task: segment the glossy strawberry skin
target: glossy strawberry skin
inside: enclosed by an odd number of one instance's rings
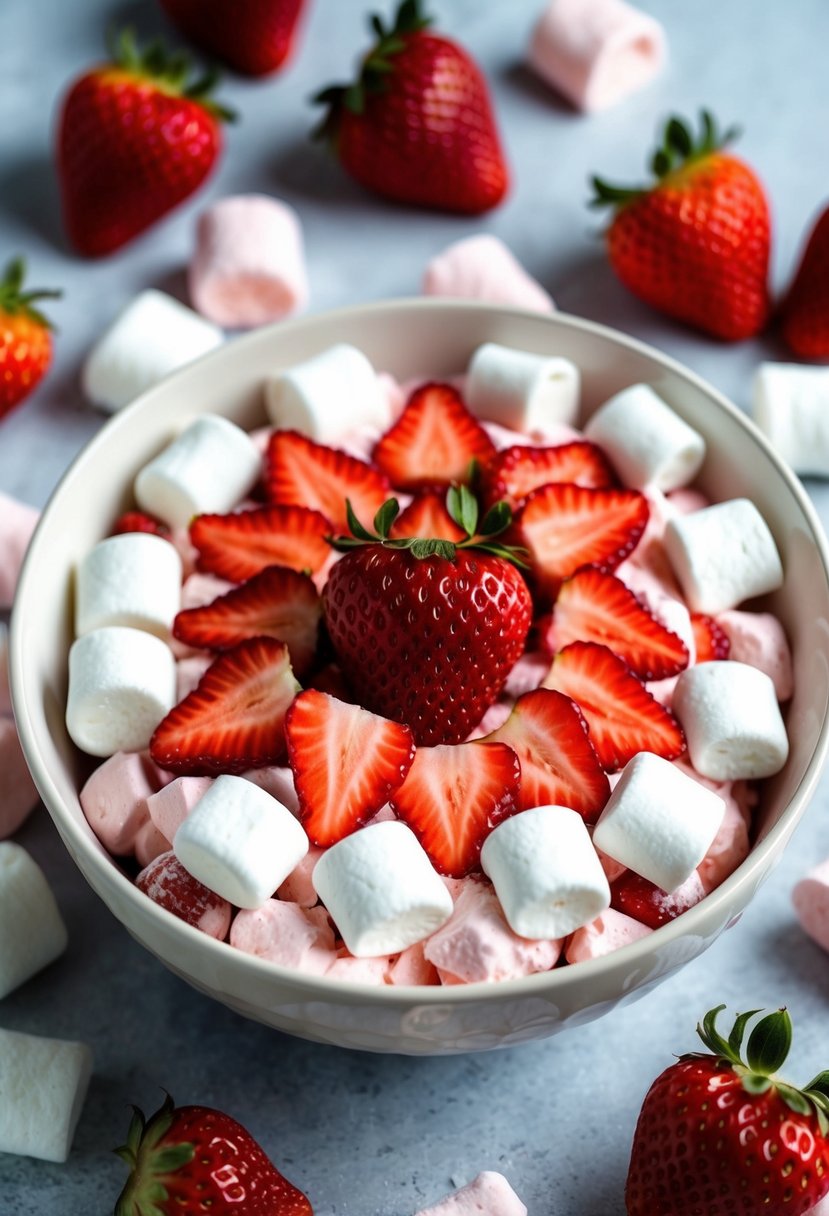
[[[797,271],[781,308],[781,336],[791,351],[802,359],[829,359],[829,208],[819,218],[810,236]]]
[[[293,48],[296,28],[303,9],[305,0],[211,0],[161,0],[162,6],[175,24],[189,39],[242,74],[257,76],[270,74],[285,65]]]
[[[0,309],[0,420],[34,391],[50,366],[52,358],[52,339],[50,331],[45,325],[22,313],[11,315]]]

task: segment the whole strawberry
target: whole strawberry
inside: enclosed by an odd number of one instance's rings
[[[73,84],[63,104],[58,135],[58,172],[66,231],[73,246],[83,255],[98,256],[114,252],[145,230],[194,192],[212,171],[222,147],[221,120],[231,116],[207,97],[216,80],[211,74],[189,83],[189,64],[181,53],[168,57],[160,43],[154,43],[141,53],[128,30],[119,37],[112,60],[89,71]]]
[[[344,674],[364,708],[411,727],[418,746],[461,742],[499,695],[510,670],[523,651],[532,616],[532,602],[527,585],[512,562],[517,555],[494,540],[510,523],[510,511],[503,503],[489,510],[478,531],[477,505],[468,488],[451,489],[446,498],[450,516],[464,531],[460,542],[413,538],[388,539],[397,513],[397,501],[391,498],[374,517],[375,534],[363,527],[348,508],[353,536],[331,542],[346,553],[333,567],[324,591],[324,615],[329,635]]]
[[[636,1128],[626,1189],[627,1216],[783,1216],[804,1216],[829,1192],[829,1072],[822,1072],[801,1091],[774,1076],[784,1062],[791,1044],[792,1024],[785,1008],[768,1015],[755,1024],[747,1041],[745,1062],[741,1054],[746,1026],[759,1010],[738,1015],[727,1041],[717,1032],[716,1019],[724,1005],[708,1012],[697,1032],[710,1053],[683,1056],[657,1078],[646,1096]]]
[[[829,359],[829,207],[818,219],[811,233],[800,263],[780,310],[781,336],[788,347],[798,357],[812,359]]]
[[[328,116],[316,131],[331,138],[337,155],[347,172],[368,189],[397,201],[454,212],[479,215],[501,203],[508,186],[508,176],[484,76],[470,56],[457,43],[428,31],[429,19],[422,14],[421,0],[402,0],[393,26],[388,30],[375,14],[371,24],[378,40],[363,60],[360,78],[352,85],[327,88],[314,99],[329,106]]]
[[[0,283],[0,419],[9,413],[31,393],[47,371],[52,359],[52,340],[50,322],[34,305],[37,300],[61,296],[59,291],[23,291],[25,267],[22,258],[15,258],[10,262]]]
[[[115,1207],[115,1216],[218,1216],[222,1213],[237,1213],[246,1216],[314,1216],[309,1199],[282,1176],[248,1132],[237,1121],[220,1111],[200,1106],[175,1107],[169,1094],[161,1108],[147,1122],[141,1111],[135,1108],[125,1145],[115,1150],[132,1170]]]
[[[305,0],[161,0],[162,6],[170,18],[187,38],[240,73],[255,76],[270,74],[283,66],[291,53],[296,28]]]
[[[650,163],[656,180],[648,186],[629,188],[611,186],[600,178],[593,178],[595,196],[590,205],[613,207],[613,218],[606,234],[608,254],[614,271],[629,290],[656,309],[726,341],[746,339],[763,329],[769,314],[768,273],[770,246],[770,215],[764,188],[750,167],[723,149],[737,134],[731,129],[720,135],[710,114],[702,111],[700,135],[695,139],[686,123],[674,117],[666,125],[663,142]]]

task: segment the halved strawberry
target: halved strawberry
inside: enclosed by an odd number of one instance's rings
[[[157,765],[174,773],[191,775],[238,774],[250,769],[278,763],[285,754],[284,717],[300,687],[293,675],[287,646],[271,638],[258,637],[244,641],[220,655],[204,674],[198,686],[173,708],[156,729],[150,743],[150,754]]]
[[[721,625],[711,616],[700,613],[692,613],[690,617],[693,633],[696,655],[695,662],[700,663],[715,660],[725,660],[729,658],[730,652],[730,639]]]
[[[648,500],[639,491],[629,490],[584,488],[570,483],[552,483],[531,492],[517,516],[517,529],[521,542],[529,551],[531,565],[539,593],[547,597],[555,596],[562,581],[583,566],[593,565],[605,570],[613,570],[633,551],[647,524],[649,512]]]
[[[402,783],[416,754],[411,729],[319,691],[306,690],[295,699],[286,716],[285,727],[289,763],[292,769],[300,806],[300,819],[312,843],[324,847],[331,845],[365,824],[389,799]]]
[[[358,518],[371,520],[389,495],[389,483],[383,475],[370,465],[342,451],[319,444],[295,431],[277,430],[272,435],[267,448],[265,482],[267,497],[273,504],[302,506],[319,512],[329,520],[335,531],[347,530],[346,502],[348,498]]]
[[[677,674],[688,666],[689,658],[688,649],[682,640],[658,621],[624,583],[612,574],[592,568],[586,568],[577,572],[562,584],[553,610],[553,625],[557,646],[561,648],[574,641],[591,641],[605,644],[626,663],[641,680],[660,680]]]
[[[281,565],[297,570],[315,573],[321,569],[332,552],[325,538],[332,530],[329,521],[317,511],[297,506],[267,506],[225,515],[207,514],[197,516],[190,525],[190,540],[199,553],[198,566],[200,570],[212,573],[233,582],[243,582],[268,566]]]
[[[588,488],[607,488],[616,485],[614,473],[603,451],[593,443],[583,439],[559,445],[547,447],[512,446],[499,452],[487,461],[481,472],[480,488],[485,505],[490,505],[503,499],[507,500],[514,509],[534,490],[551,483],[572,483]]]
[[[390,538],[395,539],[411,537],[441,539],[457,542],[464,539],[465,534],[463,530],[450,516],[445,504],[444,496],[438,493],[424,493],[414,498],[410,505],[403,510],[394,522],[389,532]]]
[[[519,758],[521,769],[519,804],[521,810],[544,805],[563,805],[577,811],[589,823],[595,822],[608,799],[611,787],[588,735],[588,729],[582,713],[569,697],[549,689],[540,689],[525,694],[517,700],[510,716],[502,726],[484,738],[483,742],[501,742],[511,747]]]
[[[414,491],[468,481],[471,462],[487,460],[495,451],[494,445],[475,417],[467,409],[459,392],[445,383],[432,382],[421,386],[412,393],[400,418],[378,441],[373,452],[373,459],[396,488]]]
[[[698,874],[695,870],[689,879],[673,892],[667,893],[648,880],[632,871],[628,870],[611,884],[611,907],[630,916],[653,929],[668,923],[703,899],[706,893]]]
[[[406,779],[391,799],[392,808],[414,831],[439,873],[455,877],[463,877],[479,866],[481,845],[492,828],[520,809],[519,790],[521,771],[517,754],[507,744],[475,741],[418,748]]]
[[[270,566],[212,602],[179,612],[173,623],[172,635],[189,646],[211,650],[227,650],[246,638],[270,635],[288,646],[293,670],[298,673],[306,672],[315,655],[319,623],[322,613],[321,601],[312,579],[307,575],[283,566]]]
[[[162,521],[147,513],[137,510],[125,512],[116,520],[109,535],[114,536],[128,533],[139,532],[157,535],[165,539],[170,539],[170,530]]]
[[[652,696],[624,662],[606,646],[590,642],[573,642],[561,650],[555,657],[549,674],[543,682],[544,687],[553,688],[573,698],[587,721],[591,741],[604,768],[609,771],[621,768],[640,751],[652,752],[669,760],[678,757],[685,749],[684,733],[674,716]]]

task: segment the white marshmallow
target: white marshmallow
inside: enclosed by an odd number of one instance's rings
[[[453,900],[413,832],[403,822],[387,821],[365,827],[344,838],[323,853],[313,872],[313,885],[335,923],[349,951],[356,957],[371,957],[396,953],[425,938],[446,923],[453,910]]]
[[[262,907],[307,852],[309,844],[305,831],[291,812],[261,788],[241,777],[222,775],[213,782],[174,834],[173,847],[179,861],[192,876],[237,907],[251,909]]]
[[[752,411],[754,420],[782,458],[799,474],[829,477],[829,368],[766,362],[758,367],[752,382]]]
[[[145,749],[156,727],[176,703],[176,668],[172,652],[166,644],[150,633],[122,626],[110,626],[86,634],[74,642],[69,652],[69,683],[66,712],[67,732],[78,747],[92,756],[107,757],[119,751],[133,752]]]
[[[82,389],[92,404],[112,413],[122,408],[173,371],[220,345],[224,336],[219,329],[170,296],[153,289],[143,291],[131,301],[99,339],[88,355],[82,370]]]
[[[52,892],[40,867],[20,845],[7,841],[0,844],[0,1000],[64,953],[67,943],[67,932]]]
[[[642,490],[646,487],[655,487],[666,493],[689,483],[698,473],[705,456],[705,439],[687,424],[646,384],[635,384],[609,398],[591,417],[584,429],[585,436],[601,447],[610,460],[623,483],[630,488]]]
[[[391,411],[387,395],[371,364],[363,352],[342,342],[273,376],[265,385],[265,406],[274,427],[295,430],[320,443],[335,444],[347,434],[367,427],[385,431],[391,423]]]
[[[91,1077],[93,1060],[91,1050],[82,1043],[52,1039],[0,1029],[0,1152],[28,1156],[52,1162],[66,1162]]]
[[[780,557],[768,526],[752,501],[742,498],[727,501],[668,520],[663,537],[663,544],[691,611],[714,615],[735,607],[747,599],[775,590],[783,584],[783,570]]]
[[[12,707],[9,680],[8,649],[9,631],[5,622],[0,621],[0,715],[7,715],[12,713]]]
[[[470,411],[481,419],[527,434],[545,429],[552,424],[574,425],[578,416],[580,391],[580,373],[573,363],[564,358],[543,356],[487,342],[474,352],[467,372],[466,399]]]
[[[261,473],[261,457],[255,445],[244,431],[223,416],[206,414],[193,421],[181,434],[137,475],[133,489],[140,507],[173,527],[186,527],[194,515],[205,513],[226,513],[239,504],[253,488]]]
[[[639,752],[625,767],[593,831],[593,843],[603,852],[667,892],[672,892],[687,880],[705,856],[719,829],[725,810],[724,800],[669,762],[651,753]]]
[[[482,847],[481,866],[491,879],[509,926],[521,937],[544,940],[562,938],[598,916],[610,906],[610,887],[582,817],[576,812],[563,806],[542,806],[529,809],[504,820],[490,832]]]
[[[673,696],[672,707],[685,732],[689,755],[694,768],[702,775],[716,781],[763,778],[778,772],[785,764],[788,754],[788,739],[772,680],[766,673],[750,665],[731,660],[703,662],[683,672],[678,679]]]
[[[75,587],[75,627],[78,637],[104,626],[121,625],[148,631],[168,641],[173,620],[181,605],[182,561],[174,546],[162,537],[138,532],[113,536],[101,541],[86,555],[77,568]]]

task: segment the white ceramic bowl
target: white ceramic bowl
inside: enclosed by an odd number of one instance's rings
[[[23,571],[12,623],[10,667],[15,709],[25,751],[40,792],[70,853],[89,883],[133,936],[187,982],[251,1018],[305,1038],[366,1050],[427,1054],[488,1049],[540,1038],[593,1018],[645,992],[704,950],[741,912],[780,856],[815,787],[827,747],[829,695],[829,570],[821,527],[802,488],[740,412],[704,382],[672,360],[621,334],[565,315],[539,315],[466,303],[417,299],[349,309],[266,328],[230,343],[170,377],[111,420],[73,463],[43,514]],[[709,452],[698,484],[714,499],[746,495],[755,501],[775,535],[786,568],[785,586],[767,602],[783,621],[793,646],[796,692],[786,712],[792,751],[784,771],[764,784],[752,854],[720,888],[668,926],[606,957],[513,981],[442,988],[371,987],[299,974],[246,955],[193,929],[147,900],[108,857],[84,820],[77,793],[89,765],[73,748],[64,726],[68,647],[71,639],[70,593],[73,567],[129,504],[133,477],[187,419],[201,411],[222,412],[248,429],[265,422],[261,384],[275,370],[302,360],[340,340],[363,348],[375,366],[405,380],[419,374],[446,375],[463,371],[473,350],[485,340],[570,358],[583,374],[585,417],[607,397],[632,382],[647,381],[708,440]]]

